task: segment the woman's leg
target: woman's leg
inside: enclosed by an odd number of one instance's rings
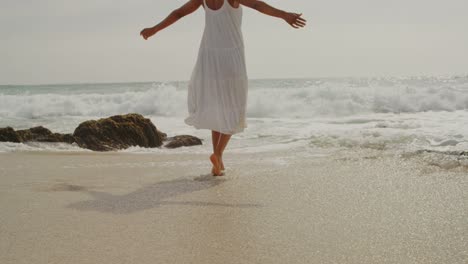
[[[219,140],[219,142],[217,146],[217,149],[215,153],[217,152],[220,157],[222,158],[223,153],[228,143],[231,138],[232,135],[226,134],[221,133]]]
[[[214,131],[212,129],[212,137],[213,153],[214,153],[218,152],[216,150],[217,146],[219,143],[219,141],[221,134],[220,132]],[[225,170],[224,164],[223,163],[222,156],[223,152],[222,154],[221,152],[220,161],[221,170]]]
[[[216,151],[216,148],[218,144],[221,133],[216,131],[212,131],[212,139],[213,149],[213,153],[217,152]]]
[[[216,153],[217,146],[219,142],[219,139],[222,133],[212,130],[212,137],[213,153]],[[211,156],[210,159],[212,162],[213,163],[212,174],[215,175],[221,173],[216,170],[215,162],[211,159],[213,158]],[[222,162],[222,158],[217,161],[221,167],[220,170],[224,170],[224,167]]]
[[[231,135],[221,133],[217,132],[212,132],[212,137],[214,149],[214,153],[210,156],[210,159],[213,164],[213,167],[212,172],[214,176],[222,176],[222,170],[224,170],[224,165],[222,161],[222,156],[225,149],[231,137]],[[218,137],[218,142],[216,145],[216,138],[214,137]],[[219,137],[217,134],[215,133],[219,133]]]

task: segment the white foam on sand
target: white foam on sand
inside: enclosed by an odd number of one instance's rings
[[[58,143],[38,142],[15,143],[10,142],[0,142],[0,152],[6,153],[17,152],[92,152],[89,150],[78,147],[76,144]]]

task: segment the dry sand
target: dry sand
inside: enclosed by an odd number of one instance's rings
[[[447,171],[429,167],[417,158],[406,159],[372,153],[347,153],[328,157],[310,156],[298,158],[292,153],[226,154],[227,172],[225,178],[211,178],[207,155],[196,154],[48,153],[0,153],[0,264],[87,263],[282,263],[468,263],[468,177],[464,171]]]

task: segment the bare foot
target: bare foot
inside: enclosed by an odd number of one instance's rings
[[[213,165],[212,172],[213,176],[223,176],[220,166],[219,157],[214,154],[213,153],[210,157],[210,161],[211,161]]]
[[[220,175],[214,175],[216,174],[215,171],[214,167],[213,167],[211,172],[212,176],[225,176],[225,172],[223,171],[222,170]]]
[[[218,158],[221,169],[221,172],[224,172],[225,170],[224,164],[222,158],[222,156]],[[213,166],[212,173],[213,173],[214,168]]]

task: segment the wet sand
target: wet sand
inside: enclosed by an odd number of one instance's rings
[[[468,263],[468,176],[466,171],[449,171],[430,167],[416,157],[406,159],[372,153],[348,153],[332,156],[299,156],[292,153],[226,154],[227,176],[220,178],[211,178],[208,155],[194,154],[147,154],[45,153],[0,153],[0,264],[81,263],[341,263]]]

